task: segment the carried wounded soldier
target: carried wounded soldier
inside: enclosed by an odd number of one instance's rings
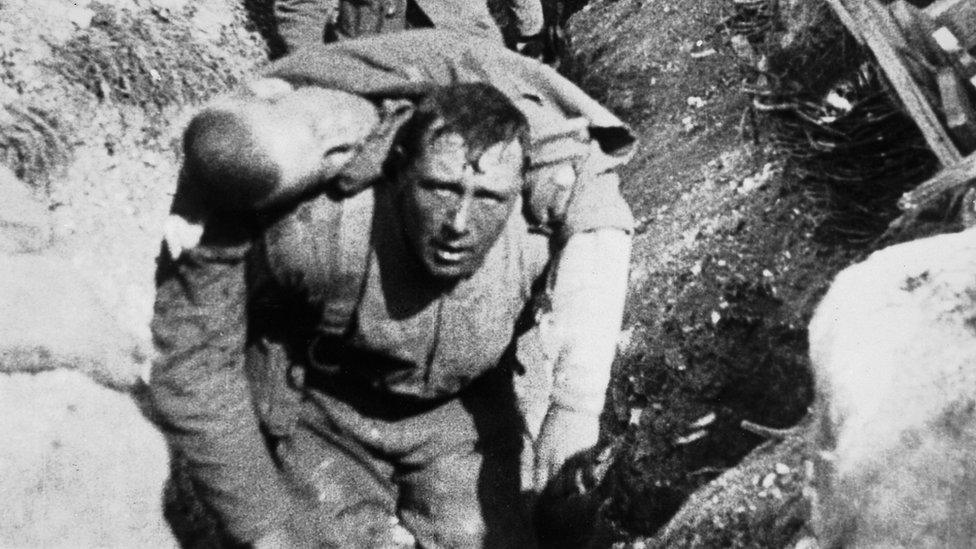
[[[196,116],[185,133],[185,162],[158,271],[154,335],[160,354],[149,381],[154,406],[174,451],[183,458],[196,489],[234,541],[269,547],[534,547],[533,523],[523,504],[520,465],[526,427],[513,391],[513,371],[552,372],[552,391],[533,445],[532,480],[539,489],[571,458],[594,447],[620,325],[628,272],[632,219],[613,170],[628,159],[635,139],[623,123],[551,69],[487,41],[434,30],[392,34],[305,49],[272,65],[244,94],[215,104]]]

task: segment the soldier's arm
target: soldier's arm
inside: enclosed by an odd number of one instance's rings
[[[205,233],[203,242],[174,259],[164,250],[157,273],[157,293],[152,329],[159,358],[154,362],[150,378],[150,393],[158,419],[172,447],[185,458],[190,476],[199,487],[208,505],[216,511],[232,536],[242,542],[252,542],[286,520],[290,495],[276,469],[260,432],[251,394],[243,367],[246,326],[246,290],[244,280],[244,259],[248,246],[244,243],[215,242]]]
[[[595,150],[587,159],[579,163],[560,224],[561,238],[564,242],[556,257],[552,274],[546,340],[547,354],[553,358],[553,387],[549,407],[536,444],[535,486],[540,490],[567,459],[594,446],[598,442],[599,422],[621,325],[628,278],[633,218],[619,191],[619,179],[609,163],[600,168],[601,156]]]
[[[631,219],[628,211],[615,215],[616,225],[609,223],[603,226],[586,227],[571,233],[556,260],[552,291],[552,319],[557,329],[559,350],[554,368],[552,404],[563,408],[597,416],[603,410],[605,393],[620,331],[628,279],[631,244]],[[608,196],[579,201],[581,206],[618,198],[616,174],[608,173],[585,183],[591,186],[603,186]]]

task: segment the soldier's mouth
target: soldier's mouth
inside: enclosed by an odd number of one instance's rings
[[[444,243],[434,243],[433,249],[435,258],[440,262],[445,263],[457,263],[463,260],[468,255],[470,248],[462,246],[453,245]]]

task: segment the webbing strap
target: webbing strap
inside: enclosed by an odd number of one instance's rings
[[[360,300],[369,265],[369,260],[371,248],[370,243],[375,196],[375,189],[370,188],[339,202],[341,214],[337,217],[339,221],[335,230],[337,237],[321,243],[329,249],[322,257],[330,257],[330,273],[327,292],[324,296],[320,330],[337,334],[346,332]]]
[[[343,335],[347,330],[360,300],[369,262],[375,189],[370,188],[346,198],[336,199],[324,193],[305,202],[266,231],[266,245],[268,265],[277,283],[289,291],[295,291],[314,306],[321,308],[317,330],[332,335]]]

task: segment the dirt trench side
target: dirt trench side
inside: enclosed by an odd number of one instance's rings
[[[145,366],[149,344],[148,328],[154,292],[153,273],[164,219],[176,180],[178,138],[184,119],[195,105],[229,88],[265,57],[264,44],[247,26],[243,9],[236,2],[217,0],[193,4],[182,0],[46,1],[8,0],[0,3],[0,191],[6,204],[0,210],[0,311],[0,371],[0,401],[3,405],[4,473],[0,488],[7,503],[0,544],[25,547],[64,546],[174,547],[172,535],[162,516],[162,487],[169,470],[169,456],[160,432],[148,421],[131,391]]]
[[[178,138],[188,112],[211,96],[227,90],[265,59],[265,45],[249,27],[243,5],[227,0],[196,4],[181,0],[122,0],[87,2],[9,0],[0,5],[0,162],[10,168],[49,211],[54,245],[51,252],[89,281],[103,303],[133,335],[146,343],[154,289],[152,275],[164,218],[176,182]]]
[[[802,490],[807,481],[801,444],[750,457],[754,473],[726,479],[721,487],[708,487],[711,507],[699,506],[700,516],[681,518],[699,532],[695,536],[677,535],[674,527],[662,533],[667,542],[650,537],[669,520],[689,496],[741,460],[766,439],[739,428],[742,419],[778,429],[794,425],[805,417],[814,394],[806,351],[806,323],[835,273],[865,252],[865,248],[822,240],[819,229],[827,215],[824,202],[806,190],[789,161],[777,155],[754,122],[742,86],[744,74],[728,43],[729,35],[721,23],[734,14],[732,1],[617,0],[591,3],[571,20],[572,58],[564,67],[568,75],[633,125],[641,137],[642,147],[623,175],[625,194],[639,222],[632,267],[632,287],[625,324],[630,336],[616,363],[605,422],[607,440],[618,447],[617,459],[601,488],[605,513],[621,542],[668,546],[777,546],[797,533],[805,518]]]

